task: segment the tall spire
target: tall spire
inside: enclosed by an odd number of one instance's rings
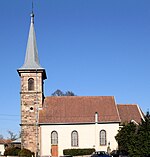
[[[24,70],[27,69],[25,70],[36,69],[34,70],[39,69],[43,69],[40,64],[39,62],[38,53],[36,42],[36,37],[34,27],[34,18],[33,7],[33,3],[32,6],[31,20],[29,33],[27,45],[26,52],[25,60],[23,66],[19,69],[22,70],[20,69]]]

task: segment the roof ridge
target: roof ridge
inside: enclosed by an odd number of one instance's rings
[[[114,99],[114,96],[47,96],[44,98],[78,98],[76,97],[81,98],[87,98],[85,97],[89,98],[93,98],[104,97],[106,98],[107,97],[112,97],[110,98]]]

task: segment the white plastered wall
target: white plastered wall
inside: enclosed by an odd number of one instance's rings
[[[4,144],[0,144],[0,155],[4,155],[5,147],[4,149]]]
[[[109,123],[105,124],[90,124],[70,125],[72,124],[66,125],[41,125],[41,149],[40,147],[41,156],[47,156],[51,155],[51,132],[53,131],[57,131],[58,135],[58,155],[61,156],[63,155],[63,151],[64,149],[79,148],[94,148],[97,150],[102,150],[107,151],[108,144],[110,141],[110,146],[111,150],[113,150],[117,149],[117,143],[115,139],[115,137],[118,131],[119,127],[119,123]],[[79,139],[79,146],[77,147],[72,147],[71,144],[71,132],[74,131],[75,129],[78,133]],[[100,130],[105,130],[107,135],[107,145],[105,146],[100,146],[99,138],[99,134]]]

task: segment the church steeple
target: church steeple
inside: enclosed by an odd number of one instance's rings
[[[36,147],[39,147],[39,138],[38,140],[39,135],[38,120],[39,108],[43,108],[44,94],[44,81],[46,78],[46,73],[44,68],[42,68],[39,62],[38,53],[36,42],[36,38],[34,28],[34,16],[33,9],[31,15],[31,20],[29,33],[27,45],[26,52],[25,60],[23,66],[17,70],[19,74],[21,83],[20,93],[21,103],[21,142],[22,148],[25,148],[30,150],[33,152],[37,153],[38,148]]]
[[[44,68],[42,68],[39,62],[38,51],[36,41],[36,36],[34,28],[34,14],[32,9],[32,12],[30,16],[31,16],[31,20],[29,32],[27,46],[26,50],[26,54],[24,63],[22,67],[18,69],[19,71],[22,70],[43,70],[43,75],[45,80],[46,78],[46,73]]]
[[[34,15],[32,11],[31,16],[31,21],[29,33],[28,40],[27,44],[26,53],[24,64],[20,69],[44,69],[40,66],[39,62],[38,53],[36,41],[36,37],[34,27]]]

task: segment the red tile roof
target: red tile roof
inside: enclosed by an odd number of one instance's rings
[[[122,123],[129,122],[132,120],[133,120],[138,123],[142,122],[141,121],[141,118],[143,118],[143,114],[144,115],[140,108],[139,109],[138,105],[134,104],[119,104],[117,105],[120,117]]]
[[[120,122],[120,120],[117,107],[116,106],[115,101],[113,96],[62,96],[60,97],[56,96],[52,96],[50,97],[46,97],[44,101],[44,105],[42,110],[40,110],[39,119],[39,123],[44,123],[48,124],[57,123],[91,123],[95,122],[95,112],[99,113],[98,114],[98,122]]]
[[[11,143],[11,140],[7,139],[0,139],[0,144],[7,144]]]

